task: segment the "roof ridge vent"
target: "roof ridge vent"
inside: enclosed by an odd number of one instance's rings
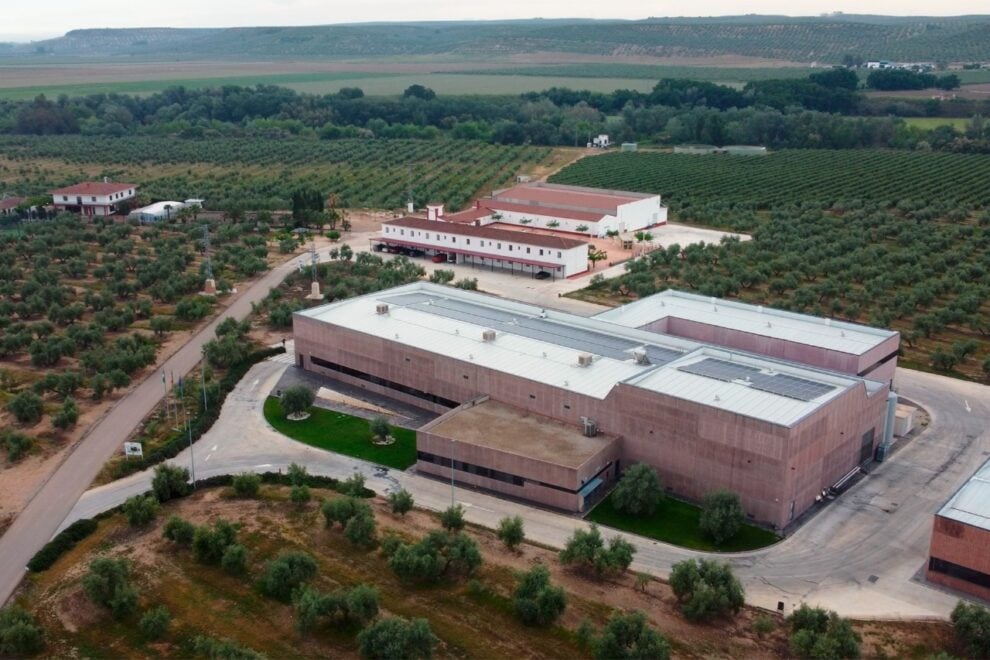
[[[586,367],[591,366],[593,360],[593,356],[588,353],[580,353],[578,356],[578,366],[582,367]]]
[[[716,403],[721,401],[720,396],[716,394],[714,398],[714,400]]]
[[[646,350],[642,348],[631,351],[636,364],[647,365],[651,364],[648,354]]]
[[[389,306],[387,303],[379,302],[376,306],[376,314],[381,315],[385,315],[389,313]]]
[[[496,337],[496,331],[492,329],[485,329],[482,334],[482,338],[484,342],[494,342]]]

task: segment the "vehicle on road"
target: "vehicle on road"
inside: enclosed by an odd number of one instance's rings
[[[445,263],[447,260],[447,255],[443,253],[438,253],[431,258],[432,263]]]
[[[547,271],[539,271],[534,274],[534,278],[539,280],[543,280],[551,278],[551,273]]]

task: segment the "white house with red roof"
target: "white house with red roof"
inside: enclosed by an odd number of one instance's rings
[[[121,203],[135,197],[137,186],[132,183],[124,183],[110,182],[105,180],[101,182],[84,182],[51,191],[56,210],[76,213],[89,217],[97,216],[104,217],[116,214]]]
[[[555,184],[544,182],[520,183],[510,188],[495,191],[488,197],[477,200],[473,208],[447,215],[443,220],[450,222],[480,224],[502,223],[603,237],[610,232],[629,233],[667,223],[667,208],[662,204],[660,195]]]
[[[9,196],[0,199],[0,216],[8,216],[16,214],[16,210],[23,202],[25,198],[14,196]]]

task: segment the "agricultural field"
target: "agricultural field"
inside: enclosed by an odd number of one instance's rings
[[[562,567],[554,551],[526,543],[509,552],[491,531],[468,526],[461,540],[477,549],[480,565],[465,570],[466,560],[453,560],[438,581],[400,579],[388,556],[396,541],[411,543],[439,530],[437,515],[416,509],[400,517],[381,499],[367,500],[380,542],[369,547],[354,546],[339,525],[327,529],[318,504],[323,499],[340,502],[342,496],[327,487],[311,486],[311,502],[293,503],[287,486],[263,484],[255,497],[237,497],[231,487],[200,488],[193,495],[165,503],[152,521],[133,527],[120,512],[99,522],[98,528],[48,569],[30,577],[15,601],[33,615],[42,631],[45,655],[101,657],[359,657],[359,631],[384,618],[425,619],[435,639],[434,658],[591,658],[585,639],[598,635],[609,618],[621,611],[642,610],[648,625],[665,636],[675,657],[788,658],[787,629],[779,620],[751,607],[708,623],[687,622],[669,585],[625,572],[602,580]],[[946,622],[876,623],[852,622],[861,637],[864,656],[927,656],[953,648],[951,628]],[[563,588],[567,606],[560,618],[546,626],[522,624],[513,609],[518,574],[539,565],[547,566],[552,584]],[[97,558],[126,559],[132,596],[118,602],[117,616],[88,597],[84,575]],[[296,572],[304,585],[295,600],[272,592],[265,567],[283,552],[304,553],[314,562]],[[201,528],[227,521],[234,527],[224,534],[209,534],[219,544],[166,540],[162,534],[171,515]],[[351,591],[361,584],[376,590],[375,607],[305,607]],[[161,627],[142,621],[161,606],[168,612]],[[211,654],[203,648],[223,643],[228,652]],[[238,554],[242,561],[227,561],[228,554]],[[170,522],[175,539],[180,526]],[[223,548],[239,546],[238,553]]]
[[[109,176],[115,180],[141,181],[140,196],[152,199],[205,198],[207,207],[218,209],[235,202],[248,209],[287,209],[292,191],[304,186],[338,194],[343,207],[397,208],[405,205],[410,185],[418,207],[434,200],[444,200],[452,210],[465,205],[478,193],[511,181],[517,173],[534,171],[552,156],[552,149],[537,147],[509,147],[469,141],[383,140],[358,140],[321,141],[309,139],[213,138],[207,140],[148,137],[104,138],[77,136],[0,138],[0,189],[25,195],[42,194],[54,187],[86,178]]]
[[[723,83],[744,83],[757,80],[803,78],[821,69],[806,67],[739,67],[717,66],[683,66],[656,64],[586,62],[582,63],[471,69],[455,72],[460,75],[517,76],[552,77],[648,79],[654,83],[663,78],[687,79]]]
[[[84,222],[71,215],[24,225],[0,232],[0,427],[0,515],[19,511],[21,500],[33,491],[35,479],[43,478],[50,458],[77,437],[114,398],[114,392],[143,377],[163,346],[174,346],[184,341],[185,333],[214,312],[215,299],[198,295],[203,285],[203,223],[140,227],[114,222]],[[279,257],[269,251],[267,232],[259,233],[251,226],[229,223],[214,226],[211,235],[211,264],[221,292],[266,271]]]
[[[965,130],[970,121],[968,118],[950,118],[928,117],[912,117],[902,119],[909,126],[919,128],[923,130],[931,130],[941,126],[951,126],[956,130],[961,132]]]
[[[990,177],[990,157],[902,152],[783,152],[765,157],[685,156],[646,154],[584,158],[552,178],[557,182],[661,192],[672,206],[671,219],[752,232],[752,241],[688,247],[680,257],[678,247],[658,251],[629,264],[627,274],[610,281],[598,281],[576,296],[615,304],[671,287],[896,329],[902,333],[902,365],[976,379],[990,377],[990,192],[980,182]]]

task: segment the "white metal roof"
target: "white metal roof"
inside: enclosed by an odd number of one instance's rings
[[[990,531],[990,460],[988,460],[952,497],[939,511],[937,515]]]
[[[175,214],[179,210],[185,207],[186,203],[175,201],[160,201],[131,211],[131,215],[136,215],[140,214],[158,216],[165,216],[166,212],[166,206],[171,207],[168,209],[171,214]]]
[[[896,334],[897,332],[739,302],[713,298],[672,290],[668,290],[598,314],[595,318],[631,327],[641,327],[667,317],[681,318],[701,323],[856,355],[862,355]]]
[[[701,343],[629,328],[595,318],[587,318],[454,288],[420,282],[301,311],[297,314],[524,378],[603,400],[619,382],[788,427],[851,387],[864,386],[871,395],[884,387],[879,383],[740,352],[724,350]],[[785,374],[828,386],[828,392],[807,401],[757,389],[754,383],[726,381],[683,371],[679,369],[709,358],[715,358],[759,369],[763,373]],[[652,364],[639,364],[632,352],[642,347],[653,357]],[[578,355],[590,352],[594,357],[591,367],[578,366]],[[497,326],[495,341],[485,342],[482,332]],[[378,303],[389,303],[388,314],[377,314]],[[483,316],[490,309],[492,317]]]
[[[859,379],[794,367],[788,364],[706,346],[682,358],[629,381],[628,384],[779,425],[792,426],[796,423],[848,389],[861,383]],[[764,372],[784,373],[833,387],[828,392],[808,401],[804,401],[757,389],[750,384],[741,380],[725,381],[687,372],[680,368],[703,361],[708,358],[715,358],[760,369]]]

